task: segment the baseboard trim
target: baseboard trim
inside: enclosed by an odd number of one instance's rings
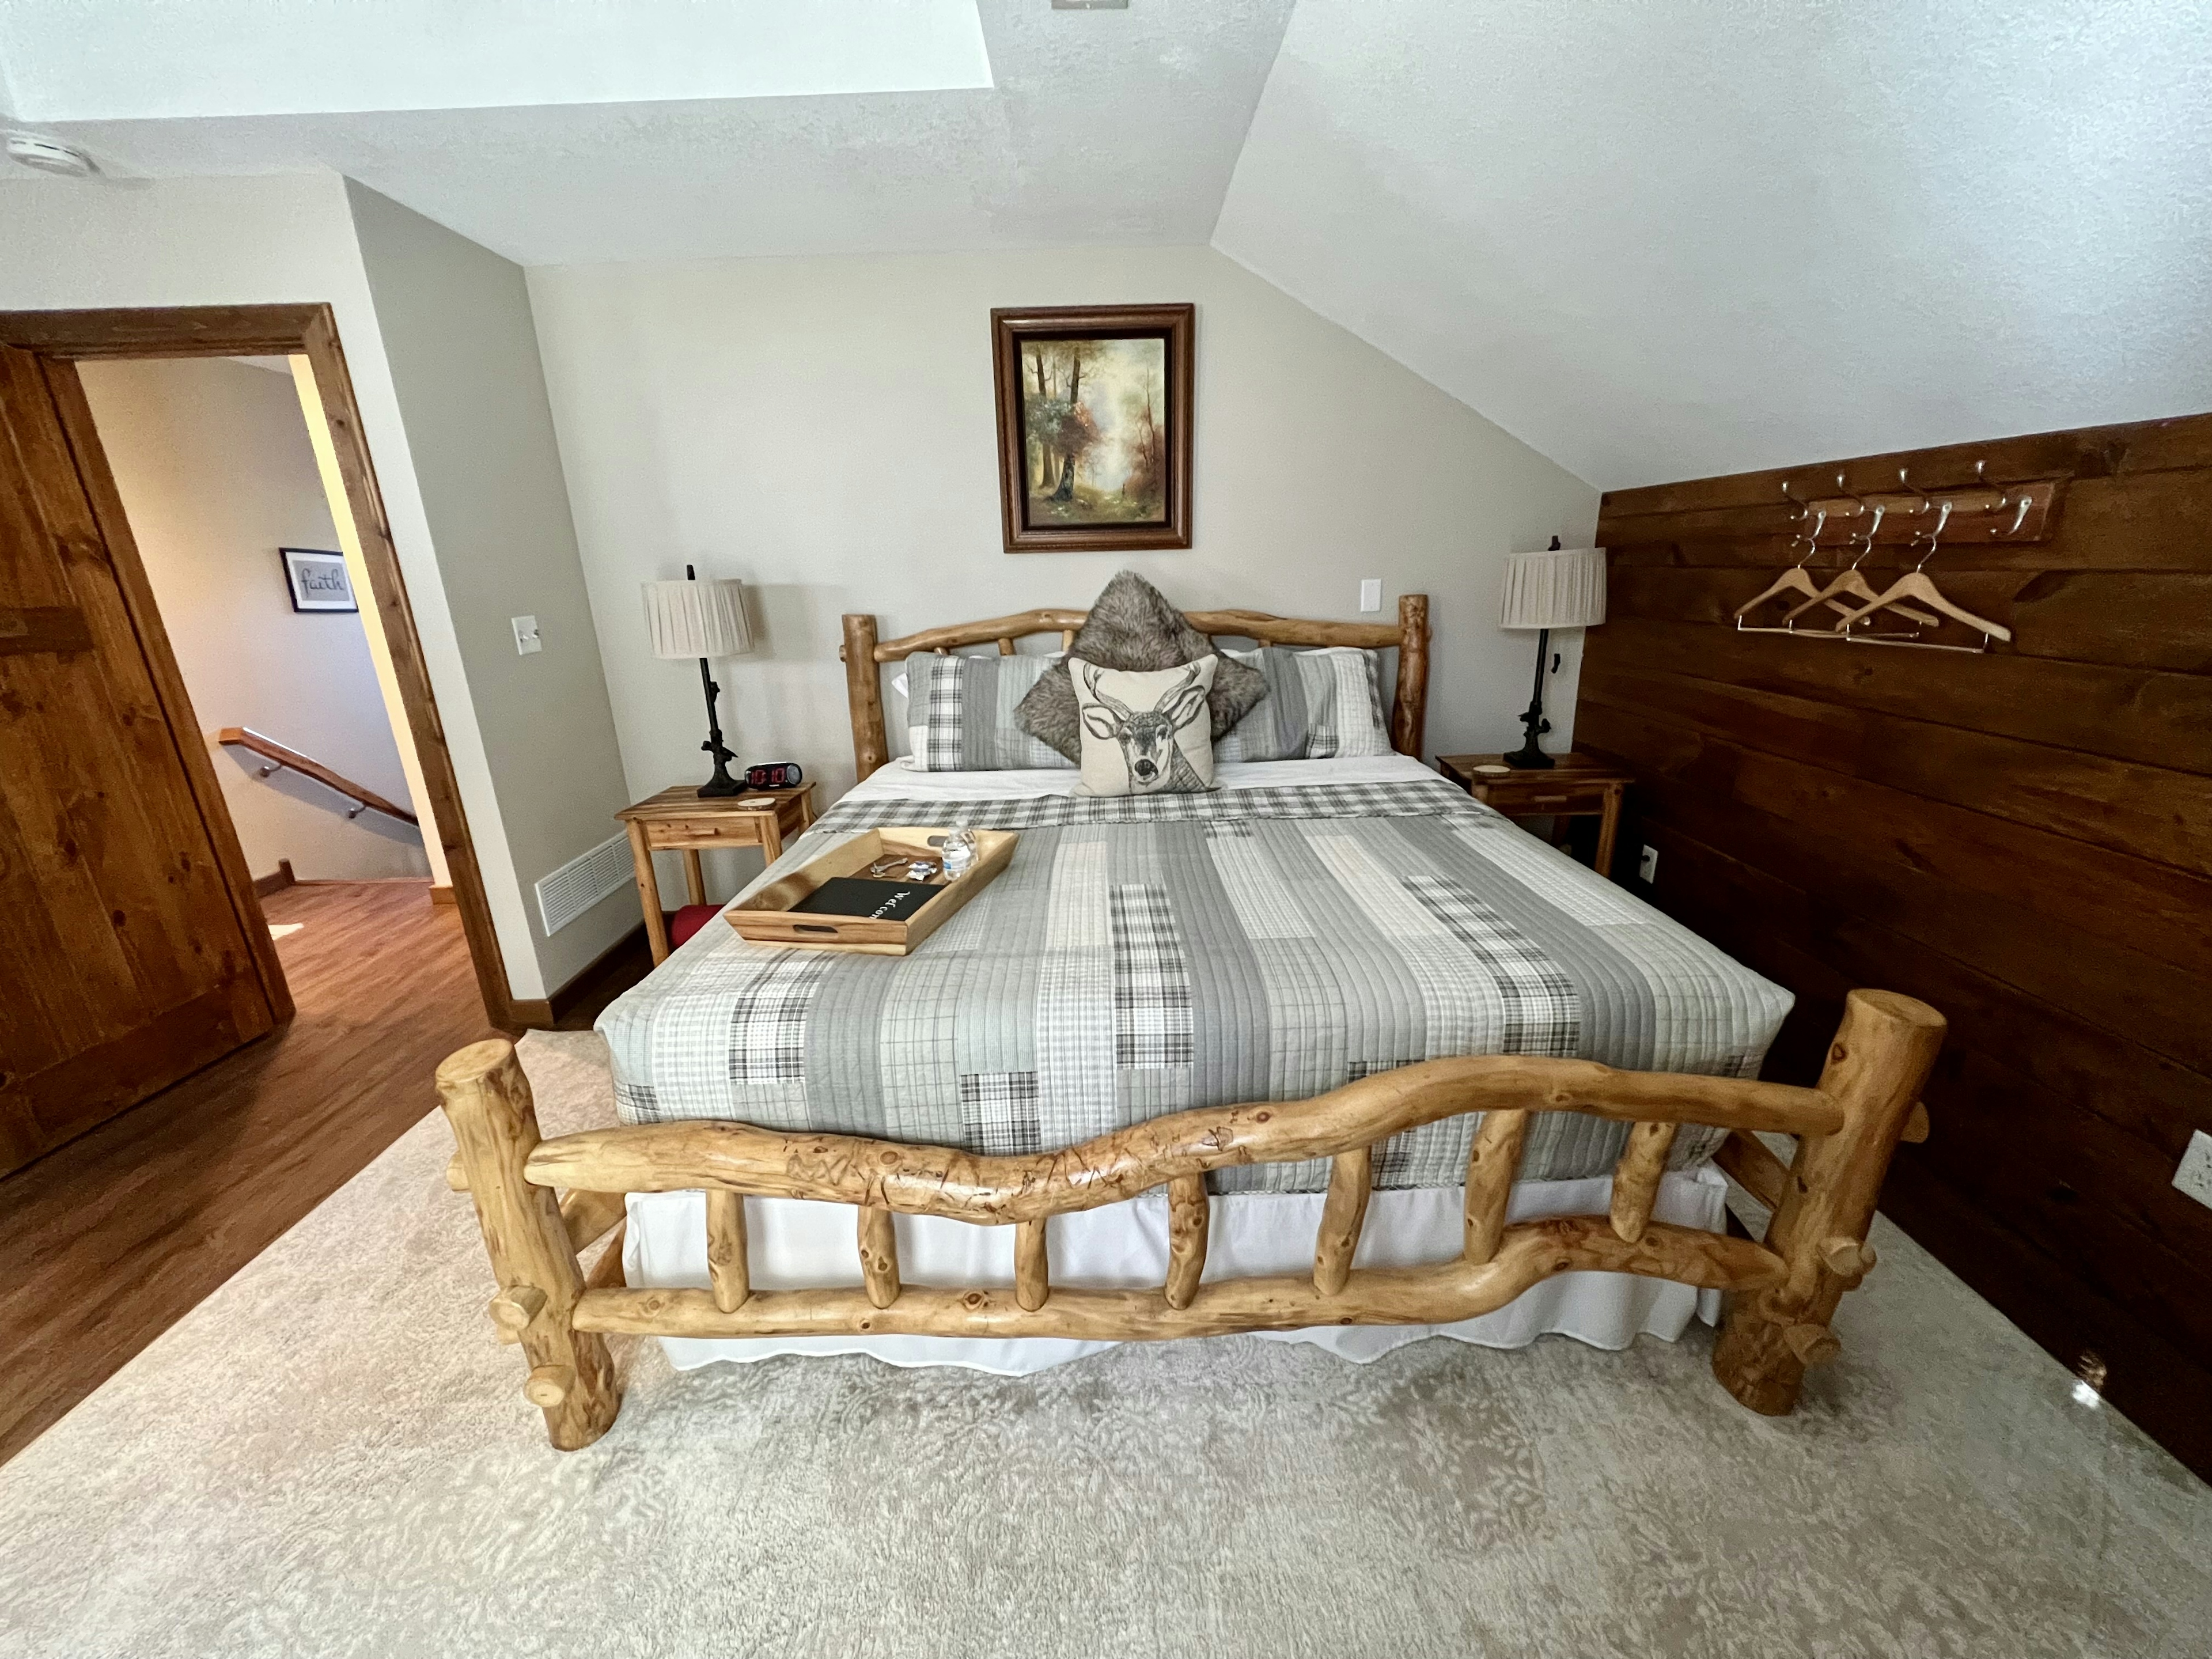
[[[289,859],[280,859],[275,872],[253,878],[253,886],[257,896],[264,897],[297,884]]]
[[[453,888],[450,884],[441,884],[433,883],[429,890],[430,902],[434,905],[452,907],[459,904]]]
[[[545,999],[509,1000],[509,1024],[526,1029],[551,1029],[586,1001],[605,973],[624,956],[646,949],[649,956],[645,924],[641,921]]]

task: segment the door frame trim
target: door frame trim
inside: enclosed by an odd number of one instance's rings
[[[294,1007],[212,764],[203,743],[181,741],[186,728],[198,735],[180,676],[94,430],[73,361],[82,359],[304,355],[310,362],[436,825],[485,1012],[491,1024],[515,1030],[525,1024],[508,981],[460,791],[331,306],[310,303],[0,313],[0,342],[38,355],[116,565],[120,585],[204,817],[218,828],[218,865],[241,917],[259,975],[281,1021],[291,1018]]]

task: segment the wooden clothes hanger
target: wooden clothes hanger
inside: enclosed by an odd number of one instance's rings
[[[1914,568],[1857,611],[1848,613],[1835,624],[1835,631],[1850,642],[1976,653],[1986,651],[1992,639],[2013,640],[2011,629],[1968,611],[1950,601],[1924,574],[1924,566],[1934,556],[1954,504],[1947,499],[1939,503],[1939,517],[1929,538],[1929,549]],[[1917,635],[1850,633],[1853,625],[1887,608],[1911,617],[1922,615],[1898,603],[1904,599],[1918,599],[1945,617],[1982,632],[1984,638],[1979,646],[1963,646],[1919,640]],[[2023,495],[2014,528],[2024,520],[2028,502]],[[2001,496],[1997,511],[2007,503]]]
[[[1795,633],[1794,626],[1746,626],[1743,618],[1752,611],[1777,599],[1790,593],[1810,595],[1818,591],[1818,585],[1805,568],[1818,550],[1818,538],[1826,522],[1826,508],[1818,508],[1813,529],[1808,536],[1802,532],[1792,539],[1804,539],[1807,550],[1802,560],[1786,570],[1759,594],[1736,608],[1733,613],[1737,632]],[[1783,486],[1784,495],[1790,499],[1789,487],[1786,480]],[[1801,505],[1800,516],[1806,509]]]
[[[1825,603],[1849,617],[1854,611],[1846,600],[1870,603],[1881,597],[1859,572],[1858,566],[1873,549],[1887,510],[1887,504],[1877,502],[1871,505],[1872,523],[1859,542],[1859,550],[1850,566],[1784,617],[1786,624],[1804,612]],[[1938,618],[1899,605],[1894,607],[1899,615],[1935,626]],[[1808,637],[1842,637],[1839,629],[1823,633],[1808,633]],[[1844,489],[1844,475],[1838,474],[1838,488]]]

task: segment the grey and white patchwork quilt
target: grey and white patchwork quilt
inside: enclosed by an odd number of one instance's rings
[[[1754,1076],[1791,995],[1441,780],[1146,796],[943,801],[859,796],[839,804],[784,856],[780,872],[857,830],[896,824],[970,825],[1020,831],[1012,864],[970,904],[908,957],[759,946],[714,923],[603,1015],[624,1122],[718,1118],[1013,1154],[1059,1148],[1146,1118],[1197,1106],[1307,1098],[1370,1073],[1431,1058],[1504,1053],[1591,1058],[1619,1067]],[[1626,1127],[1575,1114],[1544,1113],[1532,1123],[1522,1176],[1553,1179],[1608,1172]],[[1476,1120],[1462,1115],[1396,1136],[1377,1153],[1380,1186],[1458,1185]],[[1312,1190],[1327,1185],[1325,1160],[1219,1172],[1218,1190]],[[1709,1156],[1719,1135],[1684,1132],[1675,1162]]]

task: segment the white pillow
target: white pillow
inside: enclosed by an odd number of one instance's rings
[[[1096,797],[1208,792],[1215,787],[1208,697],[1218,659],[1210,655],[1182,667],[1147,672],[1107,670],[1071,655],[1067,665],[1077,696],[1081,732],[1081,775],[1075,793]]]

